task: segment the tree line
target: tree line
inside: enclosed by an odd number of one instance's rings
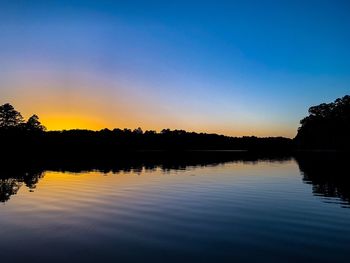
[[[103,129],[99,131],[81,130],[47,131],[37,115],[32,115],[26,122],[21,114],[11,105],[7,103],[0,107],[0,141],[3,148],[7,149],[6,153],[13,152],[29,152],[72,155],[105,154],[120,152],[142,150],[238,150],[261,151],[265,152],[316,149],[349,150],[350,144],[350,96],[348,95],[331,102],[310,107],[308,116],[302,119],[296,137],[292,139],[281,137],[270,137],[260,138],[253,136],[235,137],[213,134],[190,132],[183,130],[176,130],[164,129],[159,132],[151,130],[144,131],[140,128],[134,129]]]
[[[281,161],[290,160],[291,156],[268,156],[265,154],[258,154],[246,152],[242,152],[238,154],[230,155],[219,153],[213,153],[210,155],[202,153],[191,155],[187,153],[183,153],[175,158],[170,158],[165,153],[160,153],[151,157],[150,154],[144,155],[123,156],[126,158],[112,159],[99,159],[93,158],[80,162],[55,159],[50,162],[41,159],[29,160],[25,160],[22,165],[12,166],[2,165],[0,172],[0,202],[6,202],[24,186],[34,192],[38,182],[45,176],[45,171],[65,171],[77,173],[89,171],[98,171],[106,175],[112,173],[114,177],[121,173],[141,173],[145,170],[152,171],[160,167],[163,171],[178,170],[183,170],[189,167],[197,167],[214,166],[228,162],[245,163],[257,162],[262,160],[267,161]],[[302,175],[302,180],[308,184],[312,184],[312,191],[316,196],[335,197],[340,198],[345,206],[350,208],[350,179],[347,173],[348,160],[348,156],[339,153],[338,155],[321,153],[312,155],[305,153],[299,153],[294,156]]]
[[[99,131],[83,130],[47,131],[41,123],[38,116],[33,114],[26,122],[20,113],[11,104],[5,104],[0,107],[0,140],[3,146],[7,146],[7,151],[18,151],[20,148],[22,153],[32,151],[43,153],[72,155],[77,154],[81,155],[92,154],[108,154],[117,152],[141,150],[247,150],[276,151],[284,151],[291,148],[291,139],[280,137],[273,137],[259,138],[254,136],[238,137],[233,137],[215,134],[188,132],[184,130],[176,130],[164,129],[159,132],[151,130],[144,131],[140,128],[134,129],[103,129]]]

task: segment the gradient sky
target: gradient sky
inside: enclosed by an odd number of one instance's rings
[[[309,106],[325,102],[329,102],[350,92],[350,1],[261,1],[116,1],[62,0],[58,1],[0,0],[0,104],[10,102],[26,117],[33,113],[38,114],[45,125],[50,129],[88,128],[93,129],[121,127],[151,129],[174,128],[232,135],[285,136],[294,137],[301,118],[305,117]]]

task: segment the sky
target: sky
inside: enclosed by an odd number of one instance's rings
[[[301,119],[306,116],[309,106],[331,101],[350,93],[350,1],[297,0],[291,1],[189,1],[117,1],[62,0],[56,1],[0,0],[0,103],[12,103],[26,118],[35,113],[49,130],[84,128],[96,130],[103,128],[140,128],[160,131],[165,128],[239,136],[245,135],[294,137]]]

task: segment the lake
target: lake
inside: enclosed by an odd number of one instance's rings
[[[35,262],[350,262],[350,190],[345,161],[334,158],[324,159],[298,157],[275,159],[271,158],[250,160],[238,159],[211,162],[207,161],[173,164],[171,160],[165,163],[151,162],[120,166],[89,169],[54,168],[5,169],[0,172],[0,263]]]

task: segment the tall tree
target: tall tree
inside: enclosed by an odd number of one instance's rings
[[[11,128],[20,127],[23,123],[23,118],[20,112],[16,111],[12,105],[8,103],[5,104],[0,106],[0,128]]]

